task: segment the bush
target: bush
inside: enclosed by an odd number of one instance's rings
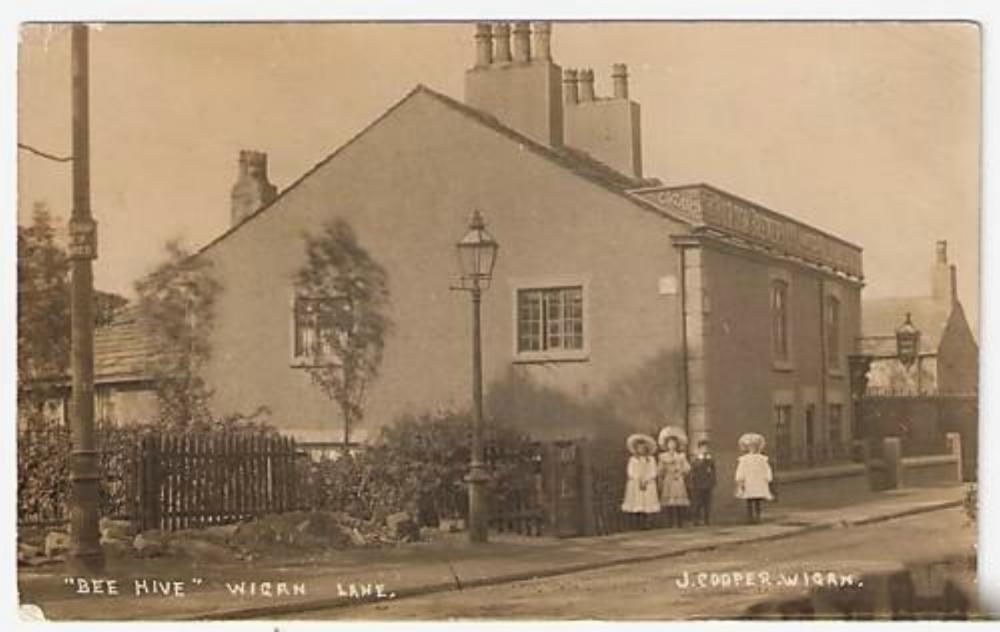
[[[978,500],[977,485],[973,483],[967,486],[967,488],[964,500],[964,508],[967,516],[973,523],[977,521],[978,511]]]
[[[406,416],[383,428],[377,440],[362,452],[332,460],[324,460],[307,465],[306,501],[311,508],[346,512],[358,518],[379,520],[397,511],[405,511],[418,518],[420,524],[433,525],[441,518],[465,517],[467,510],[467,487],[464,479],[468,472],[472,425],[470,415],[446,412],[434,415]],[[495,502],[502,502],[504,494],[516,493],[531,483],[530,473],[524,466],[534,455],[532,443],[525,435],[506,427],[491,424],[486,440],[489,446],[492,478],[490,486]]]

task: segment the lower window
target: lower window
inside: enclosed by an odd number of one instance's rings
[[[517,349],[519,353],[558,351],[581,351],[584,347],[583,290],[581,286],[537,289],[522,289],[517,291]]]

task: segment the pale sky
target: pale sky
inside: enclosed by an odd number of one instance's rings
[[[662,23],[554,24],[552,48],[555,61],[564,67],[594,67],[599,95],[609,93],[611,63],[629,64],[631,96],[642,105],[644,172],[669,184],[707,182],[863,246],[867,297],[927,294],[935,240],[948,239],[950,260],[958,265],[959,293],[973,326],[978,322],[980,77],[979,32],[973,25],[956,23]],[[180,235],[192,249],[206,243],[229,226],[229,190],[235,180],[237,151],[244,148],[268,152],[271,181],[283,189],[420,83],[460,99],[464,72],[475,60],[472,24],[392,24],[180,25],[108,25],[91,35],[92,205],[99,224],[99,256],[94,270],[98,288],[131,294],[131,284],[159,259],[165,241]],[[23,29],[19,68],[19,140],[60,156],[70,154],[69,37],[63,27],[29,26]],[[70,210],[70,167],[19,153],[19,214],[25,219],[35,201],[43,200],[65,218]]]

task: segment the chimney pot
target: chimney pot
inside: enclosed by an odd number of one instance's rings
[[[511,52],[510,27],[508,23],[501,22],[494,25],[492,30],[492,34],[494,46],[494,63],[501,64],[509,64],[512,60]]]
[[[943,264],[947,263],[947,240],[939,240],[936,244],[936,258],[937,262]]]
[[[475,36],[476,46],[476,67],[486,67],[490,66],[493,60],[492,37],[492,31],[490,23],[477,23]]]
[[[564,95],[564,102],[569,105],[573,105],[577,104],[579,100],[578,77],[578,73],[576,69],[565,69],[563,73]]]
[[[626,64],[622,63],[613,64],[612,72],[614,91],[614,98],[626,100],[629,98],[628,91],[628,74]]]
[[[582,69],[579,74],[580,94],[579,98],[581,102],[589,102],[595,100],[594,81],[594,76],[593,69]]]
[[[277,188],[268,181],[267,160],[267,154],[263,152],[242,149],[239,153],[238,168],[238,178],[231,191],[231,221],[234,226],[261,208],[271,203],[277,197]]]
[[[531,61],[531,30],[529,22],[525,21],[520,21],[515,24],[514,31],[514,62],[527,63]]]
[[[551,22],[544,21],[534,23],[534,40],[535,58],[541,60],[546,61],[551,60]]]

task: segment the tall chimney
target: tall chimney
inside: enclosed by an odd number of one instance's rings
[[[531,31],[529,22],[524,21],[520,21],[515,23],[514,32],[514,61],[518,63],[527,63],[531,61]]]
[[[510,27],[508,23],[500,22],[493,25],[494,59],[494,63],[499,64],[509,64],[512,60],[511,54]]]
[[[536,22],[533,27],[534,33],[534,40],[535,58],[539,60],[546,61],[551,60],[551,22]]]
[[[594,79],[593,69],[584,69],[579,72],[579,83],[580,87],[579,96],[581,102],[590,102],[595,100]]]
[[[949,303],[953,301],[956,292],[954,267],[948,264],[947,249],[947,242],[943,240],[936,241],[935,257],[935,261],[932,267],[932,296],[936,301]]]
[[[490,23],[477,23],[475,36],[476,44],[476,68],[482,68],[489,67],[493,60],[492,37],[492,31]]]
[[[577,69],[567,69],[563,71],[563,83],[564,87],[563,92],[564,96],[564,100],[567,105],[576,105],[579,101],[578,76]]]
[[[626,63],[615,63],[612,68],[613,88],[614,98],[626,100],[629,98],[628,91],[628,75]]]
[[[538,22],[533,29],[531,23],[519,20],[514,27],[513,58],[511,47],[511,25],[505,22],[476,26],[476,63],[465,73],[465,102],[470,106],[494,117],[503,124],[549,147],[562,147],[564,133],[562,79],[562,69],[550,59],[550,24]],[[532,33],[534,29],[535,41],[532,47]],[[488,36],[491,46],[484,44]]]
[[[263,152],[248,150],[241,150],[239,154],[237,180],[231,191],[231,224],[235,226],[261,208],[271,203],[277,196],[277,188],[268,181],[267,166],[267,155]]]

